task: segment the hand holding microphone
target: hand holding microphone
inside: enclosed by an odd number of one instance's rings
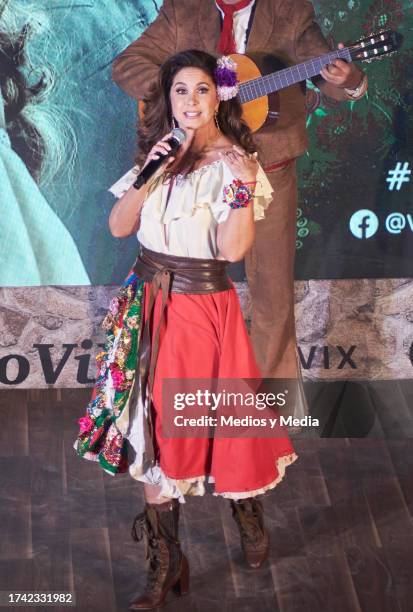
[[[172,162],[175,154],[186,139],[187,136],[185,131],[180,128],[175,128],[163,138],[154,145],[151,150],[141,171],[133,185],[134,189],[139,189],[144,184],[164,165],[167,160],[167,166]]]

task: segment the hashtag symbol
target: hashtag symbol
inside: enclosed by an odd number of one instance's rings
[[[388,171],[388,177],[386,180],[389,184],[389,190],[392,191],[395,189],[399,191],[404,183],[406,183],[410,181],[411,170],[409,168],[409,162],[405,162],[402,166],[402,162],[397,162],[395,169]]]

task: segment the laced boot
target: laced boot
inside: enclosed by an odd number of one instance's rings
[[[232,514],[238,526],[240,532],[242,549],[246,560],[248,564],[251,568],[259,568],[268,557],[269,547],[269,539],[268,534],[265,529],[263,518],[263,509],[262,504],[258,499],[250,497],[245,499],[237,500],[230,500],[232,510]]]
[[[162,504],[146,504],[144,512],[136,516],[132,528],[132,538],[136,541],[141,541],[144,537],[146,546],[146,558],[149,562],[146,586],[142,594],[132,601],[129,610],[149,610],[162,605],[169,590],[173,589],[176,594],[182,595],[187,593],[189,586],[189,568],[187,559],[181,550],[178,538],[179,503],[176,499]]]

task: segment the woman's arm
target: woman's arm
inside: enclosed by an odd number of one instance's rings
[[[252,245],[255,234],[255,230],[253,208],[253,202],[246,208],[232,209],[229,214],[227,220],[219,225],[218,230],[217,243],[220,254],[229,262],[241,261]]]
[[[137,232],[139,225],[141,212],[148,190],[148,185],[144,184],[138,191],[132,185],[129,189],[115,204],[110,214],[109,221],[109,227],[112,235],[116,238],[125,238]]]
[[[225,222],[221,223],[218,227],[217,240],[217,244],[220,254],[228,261],[233,262],[241,260],[251,247],[254,239],[255,233],[253,201],[250,201],[249,206],[230,210],[228,217]],[[234,146],[232,150],[221,155],[234,175],[244,183],[255,183],[258,169],[258,163],[255,156],[248,156],[243,150],[238,147]],[[249,184],[248,187],[254,194],[254,184]]]
[[[137,190],[133,186],[117,201],[112,210],[109,219],[109,227],[111,232],[114,237],[119,238],[127,237],[135,233],[139,227],[141,211],[145,201],[149,187],[148,182]],[[150,161],[159,159],[160,155],[166,155],[171,151],[171,147],[167,141],[171,138],[173,132],[170,132],[154,145],[148,155],[142,168],[143,169]],[[164,162],[158,170],[157,175],[161,174],[174,160],[177,155],[173,155],[166,158]]]

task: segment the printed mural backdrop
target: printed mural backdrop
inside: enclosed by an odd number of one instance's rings
[[[413,166],[413,144],[411,136],[413,132],[413,2],[388,0],[363,1],[355,0],[341,1],[319,0],[314,3],[323,32],[336,46],[338,42],[351,43],[359,37],[389,27],[404,35],[404,43],[399,54],[363,66],[368,75],[370,84],[368,96],[358,103],[349,103],[334,109],[325,108],[315,93],[313,107],[318,107],[308,116],[308,127],[311,143],[309,154],[300,159],[301,204],[297,232],[297,277],[301,279],[334,278],[397,278],[412,275],[413,237],[413,183],[411,179],[411,170]]]
[[[3,212],[0,229],[0,386],[32,387],[52,385],[71,386],[90,383],[94,370],[92,358],[103,335],[98,327],[116,285],[122,281],[134,259],[137,247],[135,239],[114,240],[106,225],[114,197],[106,190],[131,166],[135,150],[136,104],[111,81],[111,61],[153,21],[161,4],[160,0],[0,0],[0,200]],[[351,0],[340,2],[323,0],[314,2],[319,23],[332,44],[354,42],[358,37],[388,26],[404,34],[404,46],[399,54],[364,66],[370,80],[369,96],[360,102],[331,107],[308,82],[308,127],[311,144],[309,153],[300,159],[300,207],[297,222],[297,326],[305,378],[409,378],[412,372],[413,314],[412,266],[413,222],[412,199],[413,1]],[[244,282],[237,284],[248,318],[248,293]]]

